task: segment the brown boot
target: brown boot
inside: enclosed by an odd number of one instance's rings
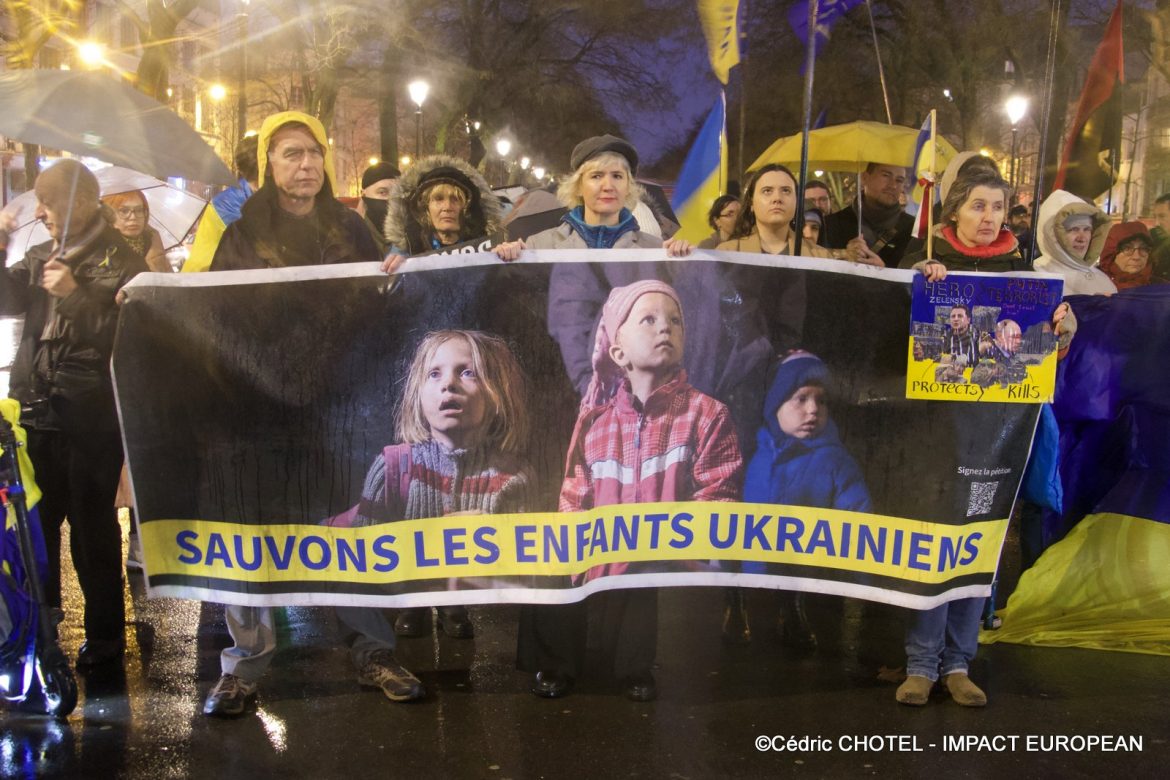
[[[972,682],[966,673],[953,673],[946,676],[944,681],[947,689],[956,703],[966,707],[984,707],[987,703],[987,698],[984,692]]]
[[[896,691],[896,699],[899,703],[912,706],[924,706],[928,701],[934,682],[924,676],[916,675],[909,675]]]

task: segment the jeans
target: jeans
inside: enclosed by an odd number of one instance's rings
[[[944,676],[954,673],[967,673],[970,662],[976,655],[984,598],[964,598],[948,602],[932,609],[917,611],[906,633],[907,674],[921,676],[937,682],[940,674]]]
[[[277,640],[274,621],[274,609],[270,607],[257,607],[233,605],[225,605],[225,619],[233,644],[221,652],[221,673],[235,675],[249,683],[257,683],[269,666],[277,646]]]

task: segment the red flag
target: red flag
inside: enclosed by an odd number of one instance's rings
[[[1122,4],[1120,0],[1108,21],[1104,38],[1090,65],[1072,126],[1066,141],[1060,167],[1053,186],[1091,200],[1112,186],[1112,161],[1105,158],[1117,153],[1120,143],[1121,113],[1121,93],[1117,86],[1124,83],[1122,31]]]

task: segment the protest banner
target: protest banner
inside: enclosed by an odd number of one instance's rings
[[[600,589],[675,585],[740,585],[849,595],[917,608],[989,592],[1040,407],[1018,403],[949,404],[905,398],[911,271],[876,270],[836,261],[712,252],[669,260],[661,250],[527,252],[522,262],[502,264],[490,253],[418,257],[393,279],[368,264],[168,276],[144,274],[128,286],[114,356],[114,373],[151,594],[250,604],[411,605],[574,601]],[[592,376],[595,325],[611,286],[648,278],[666,282],[676,291],[685,325],[681,361],[692,396],[718,412],[718,426],[665,415],[659,423],[679,439],[639,461],[642,481],[670,472],[680,487],[673,494],[643,492],[627,503],[594,504],[592,489],[604,478],[624,478],[620,462],[591,461],[582,472],[569,457],[583,389]],[[460,376],[481,386],[482,395],[447,404],[426,385],[450,342],[480,353]],[[816,423],[789,437],[780,416],[793,392],[777,390],[797,365],[816,369],[803,375],[825,404]],[[485,434],[465,450],[438,446],[446,419],[482,424]],[[704,455],[717,450],[729,464],[723,491],[705,493]],[[792,464],[816,464],[807,480],[781,478]],[[826,480],[834,474],[850,482],[850,498]],[[651,425],[639,447],[660,447]],[[413,430],[396,419],[410,412],[419,417]],[[648,419],[658,412],[634,404]]]
[[[941,281],[929,282],[920,274],[914,280],[906,391],[909,398],[967,401],[1032,403],[1052,402],[1056,378],[1057,340],[1050,322],[1054,311],[1061,301],[1063,284],[1060,278],[1033,274],[951,274]]]

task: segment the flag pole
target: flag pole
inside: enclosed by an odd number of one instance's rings
[[[855,172],[855,186],[857,221],[858,225],[857,236],[863,237],[862,200],[862,192],[861,175],[860,170]],[[860,162],[858,162],[858,168],[860,168]]]
[[[747,94],[746,73],[749,54],[747,43],[746,27],[742,24],[737,24],[737,33],[741,40],[740,50],[741,58],[739,65],[739,80],[740,88],[738,142],[738,156],[737,167],[735,173],[742,188],[744,172],[744,151],[746,128],[746,100]],[[742,19],[750,18],[750,0],[744,0]],[[726,193],[726,188],[722,191]]]
[[[726,106],[727,108],[726,91],[725,87],[720,89],[720,96],[723,104],[722,119],[722,126],[720,134],[720,158],[718,179],[719,183],[719,195],[726,194],[729,176],[726,163],[730,157],[728,147],[727,119]]]
[[[1031,233],[1028,261],[1036,257],[1037,239],[1036,220],[1043,193],[1045,164],[1052,108],[1055,72],[1056,50],[1061,12],[1062,0],[1052,0],[1052,5],[1045,75],[1045,86],[1040,133],[1040,144],[1037,157],[1037,169],[1033,193],[1032,212],[1033,229]]]
[[[793,255],[800,256],[802,248],[804,217],[804,187],[808,177],[808,157],[816,51],[817,20],[819,11],[819,0],[808,0],[808,36],[806,52],[806,62],[803,107],[803,118],[800,171],[798,184],[800,195],[797,205],[796,233],[793,242]]]
[[[926,210],[926,258],[933,259],[933,213],[934,191],[933,186],[927,184],[928,191],[924,200],[924,206]],[[930,147],[929,162],[927,176],[932,184],[935,178],[937,165],[936,127],[937,117],[937,109],[931,109],[930,116],[930,136],[929,141]]]
[[[866,0],[866,5],[869,17],[879,76],[887,119],[888,124],[893,124],[883,64],[881,56],[873,13],[872,9],[871,0]]]

